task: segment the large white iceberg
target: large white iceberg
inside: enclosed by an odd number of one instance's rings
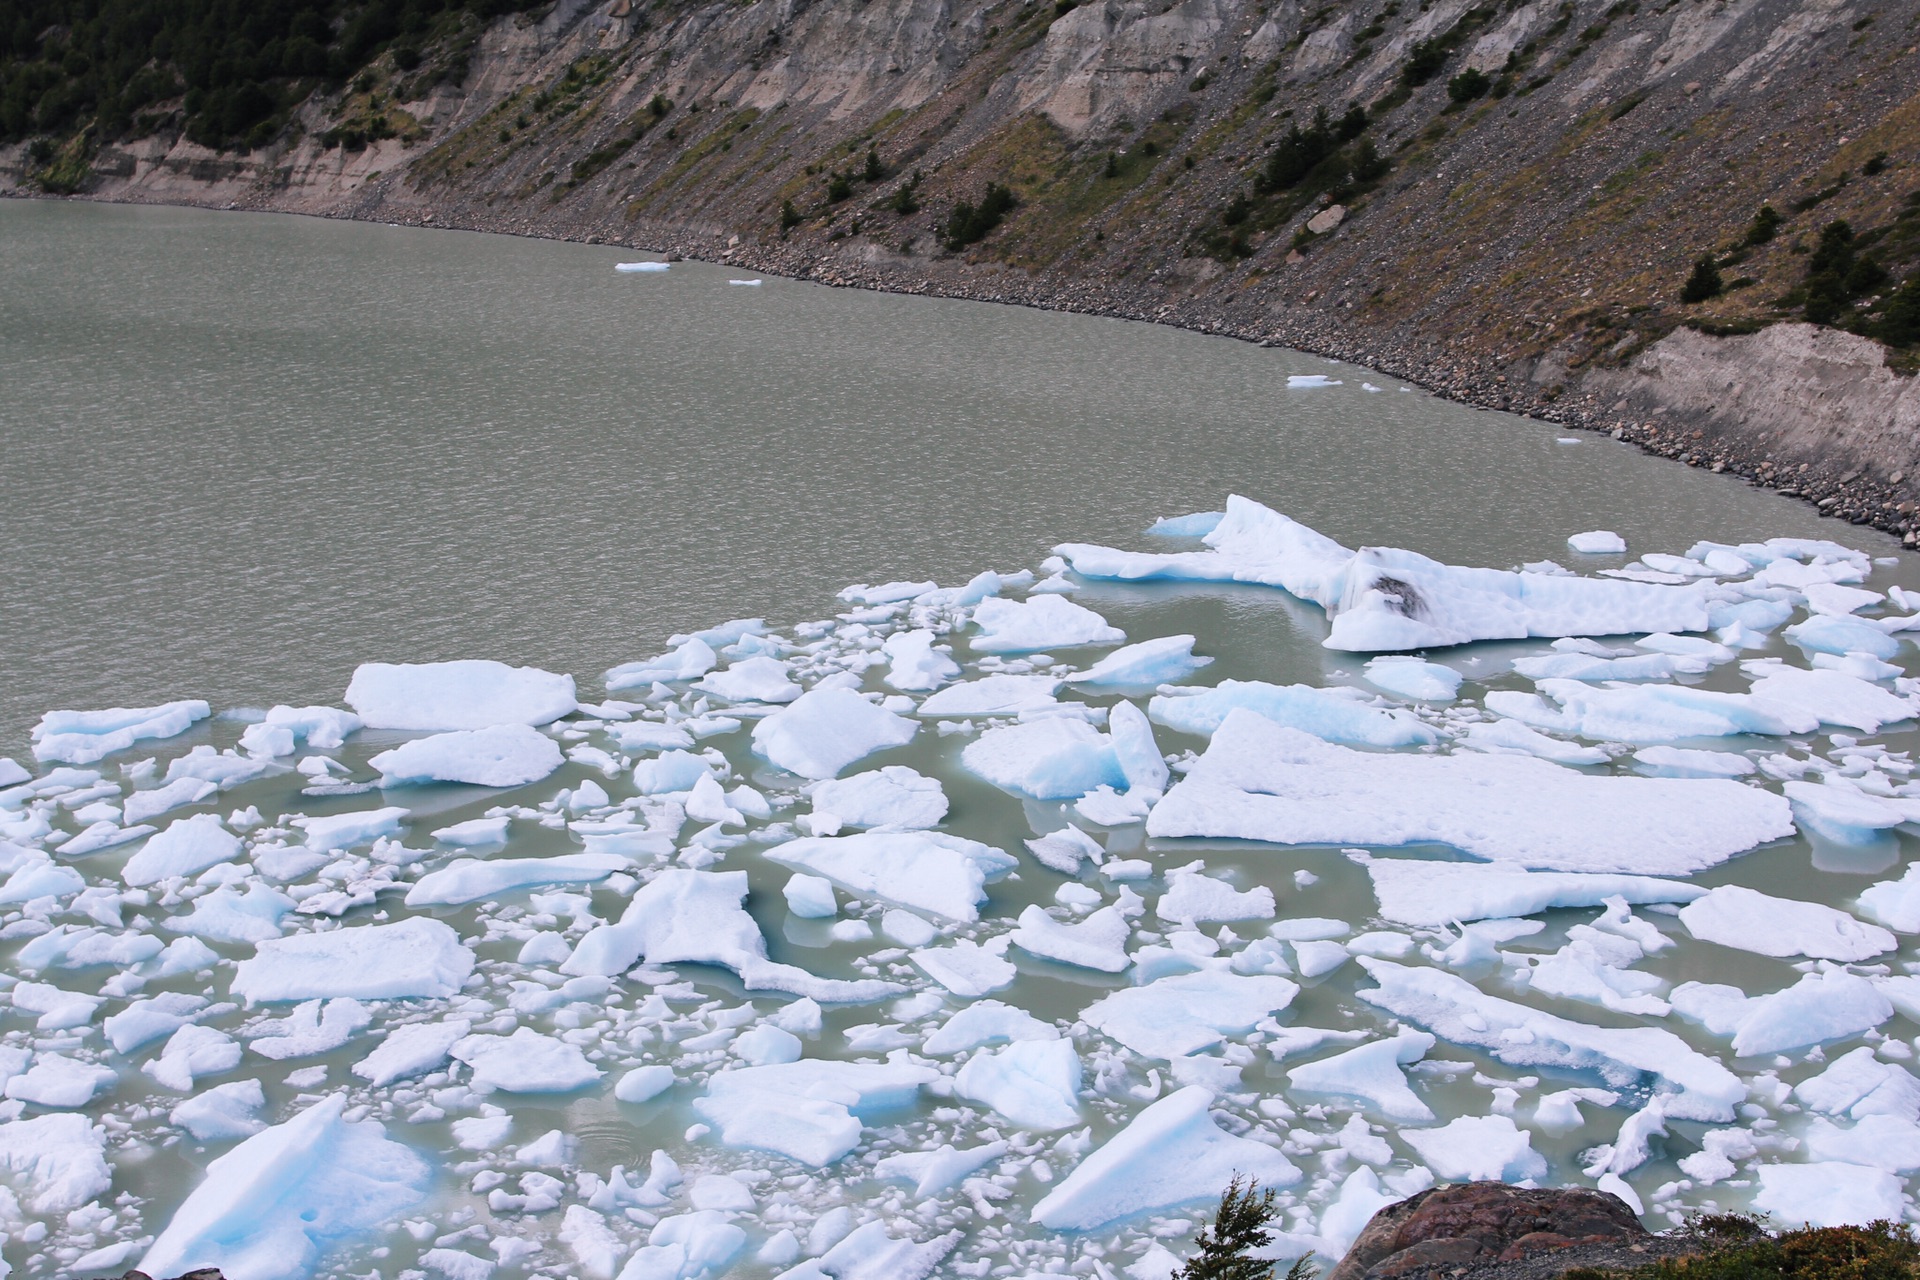
[[[1442,842],[1484,859],[1550,870],[1682,874],[1703,869],[1794,830],[1789,804],[1777,795],[1730,781],[1593,776],[1528,757],[1472,754],[1442,756],[1359,752],[1277,725],[1251,711],[1234,710],[1215,734],[1204,756],[1153,810],[1146,825],[1150,837],[1238,838],[1284,844],[1393,845]]]
[[[381,1123],[343,1120],[347,1097],[343,1092],[316,1103],[286,1122],[257,1133],[209,1164],[205,1174],[137,1265],[149,1276],[171,1276],[206,1267],[218,1268],[228,1280],[281,1280],[306,1274],[328,1242],[391,1222],[423,1198],[430,1171],[426,1162],[409,1147],[387,1137]]]
[[[259,942],[254,956],[237,964],[231,991],[249,1004],[308,1000],[321,997],[352,997],[360,999],[444,998],[456,994],[474,970],[475,957],[449,925],[429,918],[413,917],[393,924],[352,927]]]
[[[344,697],[368,728],[419,731],[469,730],[504,724],[541,725],[573,713],[578,705],[573,677],[530,668],[517,668],[492,660],[470,659],[420,664],[363,663],[356,669]]]
[[[1700,587],[1654,585],[1609,579],[1450,566],[1410,551],[1388,548],[1349,549],[1260,504],[1236,495],[1229,498],[1225,518],[1203,539],[1212,550],[1203,552],[1133,553],[1083,544],[1067,544],[1054,548],[1083,577],[1134,580],[1159,578],[1243,582],[1279,587],[1326,610],[1332,624],[1326,648],[1370,652],[1442,647],[1486,639],[1702,631],[1709,627],[1709,597]]]
[[[1755,953],[1778,957],[1802,956],[1856,963],[1894,949],[1898,942],[1891,932],[1823,904],[1778,898],[1741,886],[1724,885],[1713,889],[1681,909],[1680,920],[1696,938]]]
[[[1081,1163],[1032,1209],[1033,1220],[1053,1230],[1089,1230],[1134,1214],[1217,1197],[1234,1177],[1253,1180],[1266,1187],[1285,1188],[1300,1180],[1301,1173],[1276,1147],[1221,1131],[1209,1113],[1215,1096],[1203,1087],[1189,1086],[1153,1103]]]
[[[1484,993],[1461,977],[1435,969],[1407,966],[1363,956],[1359,962],[1379,985],[1356,993],[1362,999],[1421,1026],[1449,1042],[1482,1048],[1508,1065],[1591,1070],[1615,1088],[1642,1083],[1649,1077],[1667,1094],[1666,1114],[1675,1118],[1720,1121],[1733,1119],[1734,1107],[1746,1099],[1746,1084],[1718,1062],[1699,1053],[1670,1031],[1649,1027],[1605,1028],[1568,1020]]]

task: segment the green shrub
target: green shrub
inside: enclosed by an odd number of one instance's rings
[[[1245,193],[1236,193],[1220,216],[1223,224],[1229,227],[1235,227],[1247,221],[1252,209],[1252,204]]]
[[[780,210],[779,220],[780,232],[784,235],[803,220],[801,215],[791,199],[785,199]]]
[[[1263,192],[1285,191],[1299,185],[1315,168],[1335,152],[1338,142],[1324,106],[1316,109],[1309,127],[1303,129],[1295,122],[1276,143],[1257,184]]]
[[[1368,128],[1371,123],[1365,108],[1356,103],[1350,103],[1348,108],[1341,118],[1336,128],[1336,136],[1340,142],[1348,142],[1358,137]]]
[[[1351,175],[1355,183],[1363,184],[1376,182],[1391,170],[1391,162],[1379,153],[1372,139],[1362,138],[1354,148]]]
[[[1484,97],[1491,86],[1491,80],[1485,73],[1477,69],[1470,67],[1450,79],[1447,86],[1449,98],[1454,102],[1463,104]]]
[[[1869,177],[1877,176],[1885,171],[1888,166],[1888,154],[1882,151],[1869,158],[1862,167],[1862,174]]]
[[[829,177],[826,188],[826,200],[830,203],[838,203],[849,198],[852,193],[851,180],[847,174],[835,170]]]
[[[989,182],[978,205],[965,201],[957,202],[950,212],[946,225],[945,244],[950,251],[955,251],[981,241],[1003,221],[1006,214],[1016,207],[1017,201],[1010,189],[1003,185]]]
[[[1444,68],[1447,58],[1447,51],[1441,42],[1433,39],[1416,41],[1409,54],[1408,61],[1403,65],[1401,76],[1404,83],[1411,87],[1418,87],[1430,81]]]
[[[1920,271],[1917,271],[1890,297],[1883,311],[1874,336],[1891,346],[1904,347],[1920,343]]]
[[[1763,204],[1753,217],[1743,238],[1743,244],[1747,246],[1757,246],[1772,241],[1779,226],[1784,220],[1770,204]]]
[[[1206,89],[1212,80],[1209,72],[1203,71],[1189,83],[1189,92],[1200,92]]]
[[[1909,1280],[1920,1263],[1920,1246],[1909,1227],[1883,1220],[1861,1227],[1807,1228],[1775,1234],[1708,1236],[1714,1242],[1704,1254],[1665,1259],[1627,1274],[1645,1280]]]
[[[1712,257],[1707,255],[1699,258],[1694,265],[1692,272],[1680,291],[1680,302],[1690,305],[1700,303],[1717,296],[1723,291],[1723,282]]]
[[[870,146],[865,159],[862,175],[864,181],[870,184],[882,181],[887,174],[878,156],[876,147]]]

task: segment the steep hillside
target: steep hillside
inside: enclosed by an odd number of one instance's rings
[[[1920,314],[1920,10],[1902,0],[1089,0],[598,0],[522,12],[431,6],[406,30],[343,53],[360,10],[326,6],[326,70],[265,82],[277,112],[215,138],[190,92],[112,117],[71,112],[57,127],[29,102],[0,151],[0,186],[126,199],[212,203],[616,241],[847,283],[990,297],[1153,318],[1351,356],[1466,398],[1620,432],[1662,452],[1805,494],[1836,515],[1909,533],[1920,476],[1920,394],[1911,375]],[[27,69],[54,89],[86,33],[56,25],[15,43],[0,101],[24,100]]]

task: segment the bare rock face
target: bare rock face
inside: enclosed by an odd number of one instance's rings
[[[1379,1211],[1325,1280],[1396,1280],[1432,1271],[1448,1272],[1495,1263],[1513,1263],[1576,1246],[1606,1244],[1629,1246],[1651,1238],[1630,1208],[1613,1194],[1586,1189],[1523,1189],[1496,1182],[1474,1182],[1435,1188]]]

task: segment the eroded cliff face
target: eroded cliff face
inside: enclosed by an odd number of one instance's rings
[[[1920,474],[1913,391],[1874,342],[1800,325],[1718,340],[1681,324],[1739,331],[1796,314],[1774,304],[1802,284],[1811,244],[1830,221],[1897,229],[1920,172],[1920,9],[1898,0],[1095,0],[1071,7],[1032,0],[562,0],[539,15],[502,19],[481,33],[464,80],[436,85],[385,64],[301,107],[297,128],[260,152],[215,155],[169,131],[96,149],[84,194],[601,239],[871,286],[959,293],[1153,318],[1360,358],[1478,401],[1620,431],[1668,452],[1676,419],[1718,443],[1675,451],[1777,483],[1790,460],[1798,489],[1872,473],[1886,489],[1831,508],[1899,530],[1913,527],[1898,507]],[[1336,123],[1356,104],[1367,120],[1291,184],[1274,159],[1323,107]],[[951,212],[1003,182],[1020,204],[977,243],[953,240]],[[1686,307],[1677,293],[1696,257],[1722,252],[1733,289]],[[32,189],[24,148],[0,151],[0,187]],[[1771,241],[1740,245],[1762,203],[1785,217]],[[350,150],[358,124],[377,119],[399,135]]]

